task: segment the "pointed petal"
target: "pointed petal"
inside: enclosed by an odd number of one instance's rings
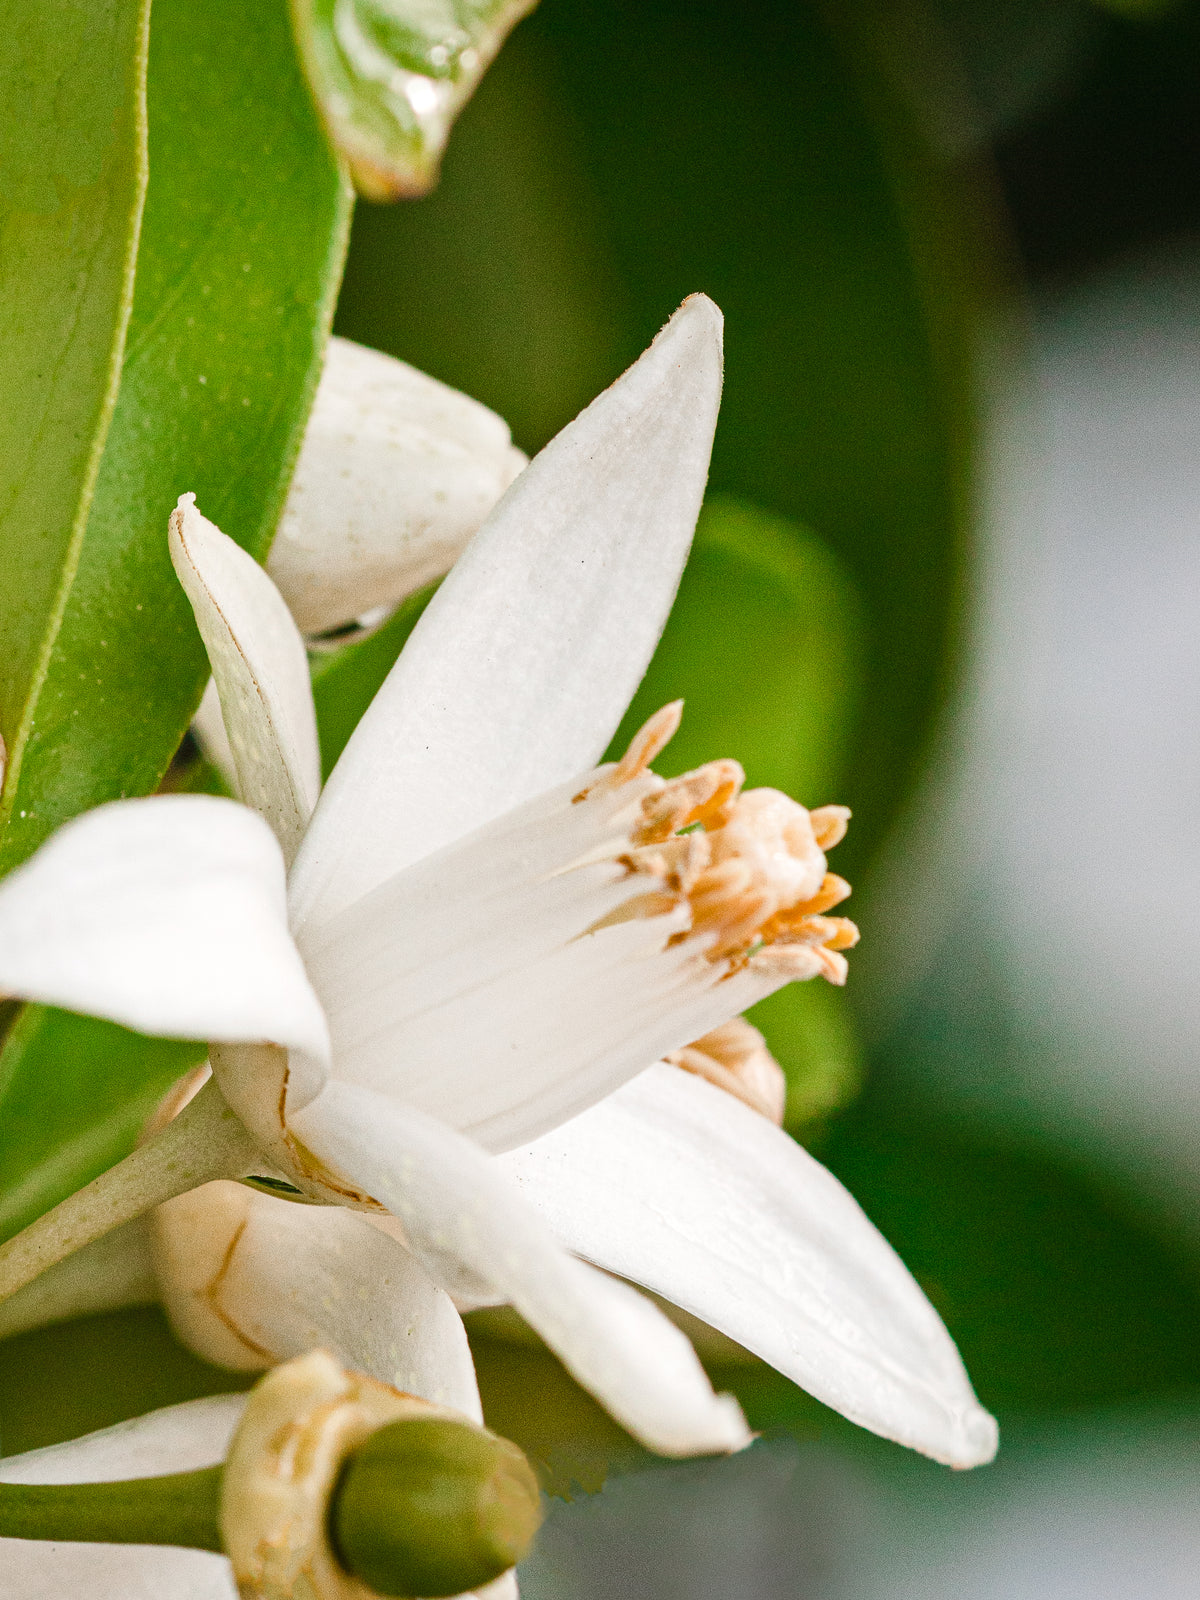
[[[173,1548],[0,1539],[0,1600],[107,1600],[236,1600],[236,1591],[226,1558],[206,1552]],[[82,1438],[0,1461],[0,1481],[19,1483],[65,1483],[114,1480],[187,1471],[220,1462],[246,1403],[244,1394],[213,1397],[167,1408]]]
[[[237,1042],[264,1040],[303,1050],[320,1062],[328,1059],[328,1027],[287,928],[283,863],[277,842],[261,818],[234,802],[207,796],[176,795],[111,803],[83,815],[64,826],[24,865],[0,883],[0,994],[53,1004],[160,1036]]]
[[[499,1297],[512,1303],[574,1374],[627,1429],[659,1453],[679,1456],[737,1449],[748,1441],[746,1427],[734,1400],[714,1395],[688,1341],[651,1303],[627,1287],[573,1260],[554,1240],[477,1147],[430,1117],[369,1091],[334,1082],[288,1123],[295,1133],[322,1161],[374,1195],[397,1217],[413,1250],[432,1277],[449,1291],[480,1301]]]
[[[391,609],[412,592],[446,572],[508,486],[527,463],[524,454],[512,446],[508,425],[488,408],[399,360],[334,336],[328,344],[324,369],[267,569],[303,633],[314,634],[345,624],[378,608]]]
[[[730,1336],[854,1422],[954,1466],[968,1467],[990,1460],[996,1448],[996,1424],[976,1401],[956,1350],[941,1321],[903,1265],[843,1187],[786,1134],[728,1094],[677,1068],[659,1063],[593,1109],[501,1162],[562,1241],[587,1259],[650,1288]]]
[[[391,674],[350,741],[327,787],[297,865],[292,899],[298,919],[316,922],[358,898],[400,868],[595,763],[610,739],[659,639],[685,561],[703,494],[720,393],[722,324],[716,307],[702,295],[690,298],[636,364],[548,445],[512,486],[428,607]]]
[[[280,594],[257,562],[197,511],[193,495],[183,495],[169,522],[169,543],[173,565],[191,604],[212,667],[236,771],[238,796],[266,818],[279,839],[287,860],[292,860],[316,802],[320,784],[320,762],[309,672],[303,642]]]
[[[342,1363],[400,1389],[482,1420],[474,1367],[462,1321],[449,1298],[433,1284],[410,1252],[360,1214],[342,1208],[301,1205],[230,1182],[208,1184],[158,1208],[154,1218],[154,1256],[160,1290],[177,1335],[197,1354],[223,1365],[252,1371],[317,1348],[329,1349]]]

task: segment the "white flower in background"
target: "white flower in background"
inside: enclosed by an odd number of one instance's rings
[[[397,359],[335,336],[327,344],[324,366],[267,567],[299,627],[315,649],[326,633],[344,641],[346,628],[376,626],[408,596],[446,572],[528,460],[512,443],[508,425],[487,407]],[[232,781],[233,763],[215,684],[210,680],[192,727],[206,757]]]
[[[595,768],[655,646],[674,594],[703,492],[720,390],[720,314],[695,296],[626,376],[596,400],[518,479],[432,602],[317,801],[316,733],[303,642],[265,573],[185,501],[172,519],[172,552],[210,653],[243,800],[267,818],[291,867],[286,923],[280,858],[260,820],[228,802],[187,796],[121,803],[76,820],[0,890],[0,985],[8,992],[97,1012],[151,1032],[209,1037],[214,1078],[257,1150],[209,1088],[137,1155],[0,1252],[10,1286],[69,1244],[210,1178],[261,1175],[353,1212],[322,1213],[251,1194],[231,1223],[211,1229],[194,1195],[158,1255],[176,1317],[206,1348],[205,1315],[260,1361],[323,1341],[361,1368],[467,1411],[478,1403],[455,1304],[511,1303],[614,1416],[655,1451],[679,1455],[739,1447],[749,1436],[735,1403],[713,1394],[685,1338],[645,1299],[579,1257],[655,1289],[743,1343],[855,1421],[960,1467],[990,1459],[996,1440],[943,1326],[905,1269],[837,1182],[769,1121],[708,1080],[754,1058],[745,1038],[714,1032],[785,981],[822,974],[840,981],[852,926],[824,914],[846,891],[823,857],[846,825],[840,807],[810,813],[773,790],[740,794],[741,769],[724,760],[667,783],[648,767],[677,725],[678,706],[653,717],[619,763]],[[652,1062],[676,1051],[691,1071]]]
[[[319,634],[398,605],[406,596],[446,572],[528,460],[512,443],[508,425],[488,408],[401,361],[335,336],[328,341],[325,363],[267,568],[303,634]]]

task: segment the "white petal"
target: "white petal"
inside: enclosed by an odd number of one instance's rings
[[[237,1600],[228,1561],[216,1554],[175,1548],[0,1539],[0,1600],[167,1600]],[[168,1408],[71,1442],[7,1458],[0,1463],[0,1482],[65,1483],[114,1480],[192,1470],[220,1462],[246,1402],[244,1394],[204,1399]]]
[[[216,767],[232,791],[236,791],[238,786],[236,766],[225,723],[215,679],[210,678],[191,724],[191,730],[205,759]]]
[[[222,1461],[247,1399],[243,1393],[210,1397],[165,1408],[68,1442],[0,1460],[0,1481],[17,1483],[65,1483],[121,1480],[196,1470]]]
[[[447,1295],[433,1284],[409,1251],[359,1214],[340,1208],[296,1204],[232,1182],[208,1184],[160,1207],[154,1215],[155,1259],[160,1289],[175,1330],[184,1343],[206,1359],[242,1369],[257,1369],[321,1347],[347,1365],[400,1389],[482,1420],[472,1358],[461,1319]]]
[[[350,741],[328,785],[296,867],[292,899],[298,921],[319,922],[413,861],[595,763],[611,737],[653,653],[673,599],[701,503],[720,394],[721,326],[719,311],[703,296],[691,297],[637,363],[548,445],[512,486],[426,610],[391,674]]]
[[[483,405],[392,357],[334,336],[328,343],[324,369],[267,569],[304,633],[320,633],[380,608],[392,608],[412,592],[446,572],[527,460],[513,445],[506,423]]]
[[[223,1555],[173,1547],[89,1543],[62,1543],[0,1538],[0,1600],[153,1600],[239,1600],[229,1563]]]
[[[262,819],[234,802],[207,796],[174,796],[116,802],[86,813],[64,826],[24,865],[0,883],[0,994],[57,1005],[156,1035],[237,1042],[264,1040],[304,1050],[320,1062],[329,1056],[326,1022],[286,926],[284,867],[278,844]]]
[[[197,511],[192,495],[183,495],[170,520],[169,543],[173,564],[193,609],[213,671],[236,772],[238,797],[265,816],[279,839],[289,862],[294,855],[320,791],[320,761],[309,673],[303,641],[279,592],[257,562]]]
[[[996,1424],[977,1403],[955,1347],[939,1318],[894,1252],[837,1180],[782,1131],[729,1095],[693,1075],[659,1063],[585,1114],[501,1162],[564,1243],[590,1260],[652,1289],[741,1343],[849,1419],[953,1466],[973,1466],[991,1459],[996,1447]]]
[[[740,1448],[749,1437],[736,1402],[714,1394],[686,1338],[637,1292],[577,1262],[560,1247],[478,1148],[431,1118],[369,1091],[333,1083],[289,1122],[293,1130],[321,1160],[373,1194],[398,1218],[412,1249],[433,1278],[449,1290],[483,1301],[491,1295],[510,1301],[577,1377],[629,1431],[663,1455],[688,1455]]]

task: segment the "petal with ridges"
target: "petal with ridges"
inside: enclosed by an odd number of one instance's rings
[[[260,565],[197,510],[192,495],[183,495],[169,522],[169,544],[173,565],[190,602],[211,664],[236,772],[238,797],[263,815],[274,830],[290,863],[316,803],[320,782],[319,749],[307,659],[303,642],[282,597]]]
[[[606,1100],[527,1148],[500,1160],[563,1243],[595,1263],[652,1289],[731,1337],[851,1420],[951,1465],[968,1468],[991,1459],[996,1447],[996,1423],[978,1404],[950,1336],[906,1268],[837,1180],[782,1131],[728,1094],[677,1068],[661,1064],[649,1069]]]
[[[417,589],[445,573],[527,461],[512,445],[508,426],[488,408],[393,357],[334,336],[328,343],[324,369],[267,569],[303,633],[314,634],[348,623],[378,608],[392,608]]]
[[[326,1021],[287,929],[284,867],[278,843],[262,819],[243,806],[216,797],[175,795],[113,803],[84,814],[60,829],[32,858],[0,883],[0,993],[105,1018],[154,1036],[238,1042],[264,1040],[303,1050],[320,1062],[329,1058]]]
[[[294,1134],[327,1165],[369,1191],[397,1217],[413,1250],[431,1276],[449,1292],[484,1301],[490,1291],[513,1304],[573,1373],[630,1432],[661,1454],[682,1456],[738,1449],[750,1439],[736,1401],[714,1394],[687,1340],[646,1298],[567,1255],[477,1146],[433,1119],[368,1090],[333,1082],[289,1122]]]
[[[399,661],[352,737],[326,789],[297,862],[292,888],[295,916],[315,924],[376,886],[402,867],[593,764],[607,745],[657,643],[685,563],[705,484],[721,383],[721,318],[709,299],[693,295],[634,366],[553,440],[517,479],[456,565],[414,631]]]

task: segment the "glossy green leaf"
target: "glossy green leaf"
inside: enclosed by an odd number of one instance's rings
[[[380,201],[421,194],[432,186],[453,122],[513,26],[536,5],[536,0],[290,0],[298,48],[332,142],[348,164],[359,191]]]
[[[836,791],[855,724],[863,666],[862,609],[852,580],[824,543],[799,524],[725,496],[711,496],[702,510],[691,556],[660,645],[609,750],[614,757],[643,722],[666,701],[684,698],[683,724],[655,768],[672,775],[725,755],[743,763],[749,785],[779,787],[810,806],[841,799]]]
[[[205,513],[258,556],[266,553],[281,506],[315,384],[339,275],[349,203],[295,65],[286,19],[275,6],[250,9],[233,0],[157,0],[151,34],[148,96],[151,170],[122,383],[82,549],[30,717],[32,728],[10,795],[11,816],[0,840],[0,871],[23,859],[64,819],[105,800],[154,790],[175,750],[208,674],[190,610],[167,559],[166,520],[180,492],[194,490]]]
[[[0,827],[13,804],[22,760],[76,565],[114,402],[131,301],[133,268],[146,182],[145,71],[149,0],[50,0],[33,7],[5,0],[0,11],[0,183],[0,466],[0,729],[8,750],[8,773],[0,801]]]
[[[299,76],[283,8],[248,9],[232,0],[157,0],[150,43],[149,132],[152,167],[122,384],[80,557],[33,709],[36,713],[12,794],[13,813],[0,839],[0,867],[13,866],[69,816],[107,800],[154,790],[173,756],[208,675],[207,661],[167,554],[166,519],[180,492],[194,490],[207,513],[256,555],[268,548],[305,421],[336,288],[350,203]],[[18,1018],[0,1055],[0,1222],[11,1231],[124,1155],[157,1095],[202,1052],[199,1047],[144,1040],[96,1021],[31,1007]]]

